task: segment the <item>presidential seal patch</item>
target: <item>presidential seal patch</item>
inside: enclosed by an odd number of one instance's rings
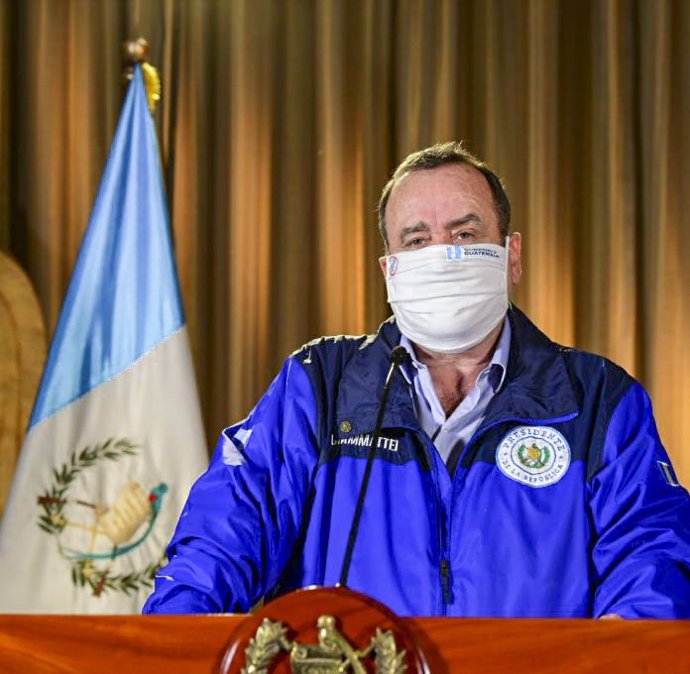
[[[551,427],[529,426],[519,426],[504,437],[496,451],[496,463],[503,474],[516,481],[531,487],[539,488],[557,483],[568,470],[571,456],[569,444],[560,432]]]

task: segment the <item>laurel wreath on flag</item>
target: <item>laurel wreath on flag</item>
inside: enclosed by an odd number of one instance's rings
[[[155,575],[168,559],[164,554],[158,561],[150,563],[140,570],[127,574],[111,574],[106,570],[99,569],[89,560],[79,560],[72,565],[72,584],[82,587],[87,585],[91,588],[93,595],[97,597],[109,590],[119,592],[123,592],[128,595],[132,592],[136,592],[143,587],[152,587]]]
[[[58,539],[58,549],[63,557],[67,558],[62,551],[59,536],[69,523],[64,513],[65,505],[69,502],[68,495],[70,487],[79,474],[84,470],[92,467],[102,460],[117,461],[127,456],[137,455],[138,446],[126,438],[115,439],[111,437],[102,443],[73,451],[68,460],[58,468],[53,469],[53,480],[49,487],[38,497],[37,502],[41,509],[37,524],[42,530]],[[134,572],[123,574],[111,574],[109,566],[99,567],[90,559],[69,560],[71,564],[71,576],[73,584],[80,587],[89,586],[96,598],[107,591],[123,592],[128,595],[144,587],[152,587],[154,576],[166,560],[165,553],[161,558]],[[92,507],[92,504],[77,500],[78,504]]]

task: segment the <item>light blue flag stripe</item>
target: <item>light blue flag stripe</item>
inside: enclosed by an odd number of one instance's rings
[[[125,100],[104,173],[79,253],[53,339],[29,426],[33,426],[121,372],[183,325],[184,319],[171,242],[169,220],[162,178],[159,150],[154,123],[148,107],[142,72],[138,65]]]

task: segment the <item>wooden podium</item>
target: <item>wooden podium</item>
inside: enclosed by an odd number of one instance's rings
[[[434,674],[503,672],[513,674],[544,672],[564,674],[636,672],[690,673],[690,621],[616,621],[532,619],[397,618],[404,632],[423,650],[426,670]],[[28,674],[94,672],[134,674],[160,672],[167,674],[214,674],[224,671],[240,671],[240,666],[225,670],[226,651],[238,648],[238,635],[252,633],[260,616],[228,615],[189,616],[68,616],[0,615],[0,672]],[[361,621],[359,611],[329,600],[327,606],[317,600],[315,609],[322,612],[331,612],[343,621]]]

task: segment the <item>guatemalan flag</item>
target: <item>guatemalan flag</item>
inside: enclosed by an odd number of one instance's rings
[[[110,154],[53,339],[0,531],[0,612],[73,613],[138,613],[148,593],[191,485],[206,466],[207,455],[189,345],[175,268],[155,127],[149,110],[141,68],[137,66],[124,104]]]

